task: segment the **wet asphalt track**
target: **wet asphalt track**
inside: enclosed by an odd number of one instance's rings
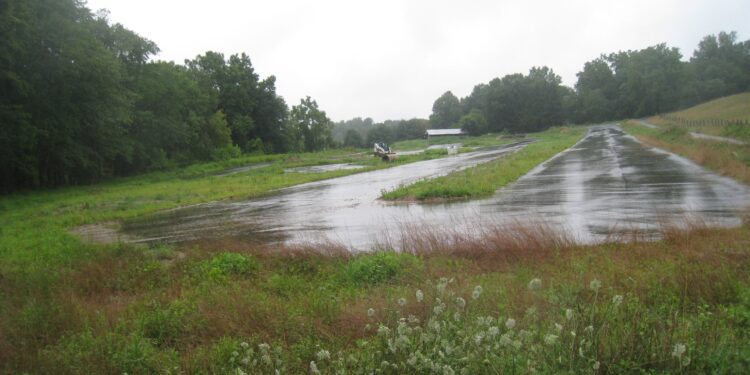
[[[501,157],[524,145],[483,150],[286,188],[269,197],[239,202],[215,202],[176,209],[126,222],[123,230],[128,237],[138,242],[182,242],[196,240],[230,238],[268,242],[298,243],[310,241],[333,240],[355,249],[364,249],[407,226],[427,224],[435,228],[470,230],[479,222],[498,224],[541,220],[583,242],[595,242],[619,231],[655,232],[660,222],[680,222],[687,216],[715,226],[731,226],[740,224],[739,213],[750,205],[750,188],[730,179],[718,176],[683,158],[663,151],[646,147],[614,125],[592,127],[587,136],[576,145],[539,166],[513,184],[486,199],[440,204],[390,204],[377,199],[383,191],[424,178],[434,177]]]

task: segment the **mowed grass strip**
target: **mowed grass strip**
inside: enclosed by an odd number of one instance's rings
[[[383,194],[381,198],[385,200],[402,201],[433,201],[480,198],[490,196],[498,189],[518,179],[536,166],[562,151],[574,145],[587,132],[585,127],[558,127],[539,133],[529,134],[538,141],[528,145],[519,151],[496,160],[444,176],[432,179],[421,180],[413,184],[399,187]]]

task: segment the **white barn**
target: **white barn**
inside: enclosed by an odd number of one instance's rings
[[[425,138],[428,138],[438,136],[456,136],[467,135],[462,129],[458,128],[452,128],[450,129],[427,129],[425,134]]]

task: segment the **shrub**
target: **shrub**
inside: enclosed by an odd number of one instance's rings
[[[155,343],[161,346],[166,346],[173,345],[180,335],[187,330],[185,317],[190,311],[190,307],[185,303],[178,300],[164,307],[158,302],[152,302],[137,320],[137,324],[142,335],[147,338],[153,339]]]
[[[413,255],[388,251],[380,251],[370,254],[357,256],[353,261],[349,262],[343,270],[343,274],[346,279],[357,284],[364,285],[362,284],[372,285],[388,281],[394,279],[402,270],[406,266],[413,263],[416,259]]]
[[[259,263],[253,258],[236,253],[222,253],[209,260],[202,263],[200,268],[203,275],[212,280],[222,280],[229,276],[238,275],[249,275],[258,271],[260,267]]]
[[[126,373],[131,374],[166,373],[177,366],[177,357],[176,352],[169,350],[161,352],[147,339],[137,333],[110,332],[97,335],[88,327],[82,332],[69,336],[63,337],[58,344],[43,351],[41,355],[43,372],[52,373]]]

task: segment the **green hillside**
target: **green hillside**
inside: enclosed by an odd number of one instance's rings
[[[680,111],[672,113],[670,115],[689,120],[710,120],[714,119],[731,120],[746,120],[750,119],[750,92],[724,97],[700,104],[696,106]]]

